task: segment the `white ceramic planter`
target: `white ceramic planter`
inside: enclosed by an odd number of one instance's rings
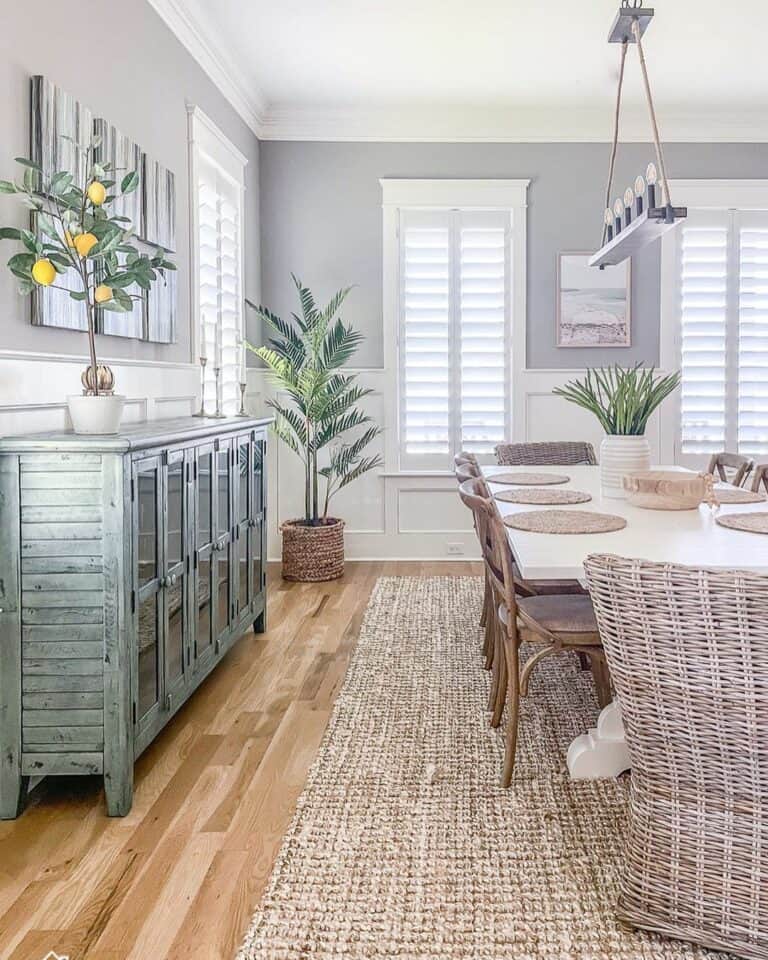
[[[106,395],[91,396],[81,395],[74,395],[67,398],[69,412],[74,432],[78,434],[93,435],[105,435],[116,434],[119,429],[125,400],[124,396]]]
[[[606,435],[601,444],[600,455],[601,489],[603,497],[618,499],[624,499],[627,495],[622,483],[625,474],[650,469],[650,448],[645,436]]]

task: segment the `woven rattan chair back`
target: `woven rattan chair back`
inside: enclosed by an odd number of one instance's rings
[[[594,554],[584,565],[601,636],[621,706],[632,767],[631,814],[619,908],[621,918],[633,925],[751,958],[768,958],[768,577],[742,572],[711,571]]]
[[[743,487],[754,465],[754,461],[744,456],[722,452],[712,456],[708,467],[707,472],[717,476],[721,481],[729,483],[737,487]]]
[[[752,482],[751,487],[753,492],[768,492],[768,464],[759,464],[754,467],[754,471],[752,475]]]
[[[592,443],[584,442],[565,442],[508,443],[496,445],[495,452],[498,463],[502,465],[596,465],[597,461]]]

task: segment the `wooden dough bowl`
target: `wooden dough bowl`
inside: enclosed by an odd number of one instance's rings
[[[660,510],[678,510],[695,509],[703,502],[710,502],[712,497],[712,476],[704,474],[688,474],[680,472],[656,470],[634,472],[623,477],[623,486],[627,494],[627,503],[642,508]]]

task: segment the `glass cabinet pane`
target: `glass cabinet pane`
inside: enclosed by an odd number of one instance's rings
[[[182,675],[183,669],[184,632],[183,577],[179,576],[176,582],[166,588],[166,597],[168,624],[165,647],[166,655],[166,669],[168,681],[177,679]]]
[[[211,608],[211,561],[209,557],[199,559],[196,604],[196,615],[197,619],[196,630],[196,657],[202,656],[213,644]]]
[[[158,484],[158,466],[154,463],[150,465],[139,465],[137,472],[136,491],[138,510],[138,577],[139,587],[158,577],[158,525],[157,506]]]
[[[217,577],[217,627],[219,632],[223,631],[228,625],[230,620],[229,613],[229,568],[228,549],[226,548],[218,553],[216,565]]]
[[[181,562],[183,555],[184,505],[184,465],[182,461],[177,461],[168,465],[167,472],[167,491],[166,514],[167,547],[166,570]]]
[[[217,452],[217,492],[218,496],[217,519],[217,536],[229,531],[230,524],[229,493],[229,449],[222,449]]]
[[[138,710],[139,718],[143,717],[158,701],[159,693],[159,666],[158,645],[159,641],[158,620],[158,595],[154,593],[142,602],[139,607],[138,624],[139,662],[138,677]]]
[[[250,445],[249,440],[238,444],[238,491],[237,522],[242,523],[248,519],[249,513],[249,498],[248,494],[249,480],[249,449]]]
[[[263,440],[255,440],[253,447],[253,461],[252,465],[253,477],[253,494],[252,516],[255,516],[263,510],[263,482],[264,448],[265,445]]]
[[[249,604],[251,599],[248,587],[248,540],[250,532],[247,528],[243,527],[240,532],[240,536],[237,542],[238,580],[238,612],[242,612]]]
[[[211,508],[212,498],[212,453],[210,451],[199,454],[197,468],[197,547],[201,548],[212,540],[212,512]]]

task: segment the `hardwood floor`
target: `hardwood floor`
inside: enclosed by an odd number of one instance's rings
[[[0,823],[0,956],[6,960],[42,960],[50,949],[79,960],[231,960],[259,900],[341,684],[371,589],[378,575],[480,575],[479,563],[379,563],[349,563],[343,579],[325,584],[290,584],[281,580],[278,567],[269,569],[269,631],[263,635],[246,634],[137,762],[133,811],[123,819],[107,818],[99,778],[70,778],[45,781],[32,793],[27,811],[16,821]]]

